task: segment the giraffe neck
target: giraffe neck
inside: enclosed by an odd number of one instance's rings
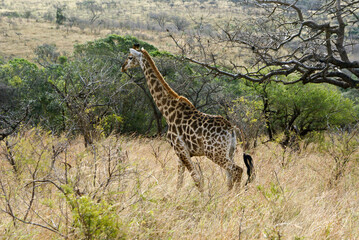
[[[177,110],[179,101],[184,102],[190,108],[194,108],[191,102],[186,98],[177,94],[166,82],[161,74],[158,70],[149,54],[144,50],[142,50],[143,55],[142,62],[142,66],[144,74],[145,75],[150,92],[158,108],[169,124],[171,116]]]

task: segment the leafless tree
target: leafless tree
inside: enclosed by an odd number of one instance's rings
[[[178,16],[172,16],[171,19],[174,25],[178,31],[182,31],[186,29],[189,25],[189,23],[186,18],[185,18]]]
[[[84,0],[84,1],[77,3],[77,7],[81,9],[85,9],[88,13],[90,18],[89,20],[91,25],[103,14],[104,10],[102,7],[102,5],[93,0]]]
[[[218,23],[216,30],[209,34],[199,30],[193,31],[188,39],[180,39],[172,34],[170,35],[187,59],[208,68],[214,73],[261,83],[267,81],[274,81],[289,84],[300,82],[305,83],[327,83],[344,88],[359,88],[359,62],[354,52],[358,45],[359,0],[330,0],[316,1],[316,4],[306,5],[302,1],[294,0],[240,0],[244,10],[256,11],[256,14],[247,15],[246,19],[233,18],[223,23]]]
[[[159,26],[160,26],[163,31],[164,29],[166,24],[169,20],[169,17],[167,13],[163,12],[159,13],[151,13],[149,16],[150,19],[152,19],[157,22]]]

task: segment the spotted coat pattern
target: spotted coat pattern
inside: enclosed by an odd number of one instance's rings
[[[197,110],[188,99],[175,93],[166,82],[158,70],[149,54],[144,50],[130,49],[130,53],[122,68],[123,72],[130,68],[140,65],[145,75],[150,92],[158,108],[166,120],[168,125],[167,137],[175,151],[179,159],[177,189],[183,185],[183,178],[185,169],[187,168],[199,190],[203,191],[203,177],[197,166],[191,161],[191,157],[196,156],[205,156],[226,170],[228,188],[231,189],[235,185],[237,189],[240,184],[243,169],[234,163],[233,159],[234,151],[236,147],[236,138],[235,131],[230,122],[220,116],[206,114]]]

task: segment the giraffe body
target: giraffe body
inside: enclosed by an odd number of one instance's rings
[[[187,168],[200,191],[203,191],[203,178],[200,171],[190,159],[194,156],[205,156],[226,170],[227,174],[227,185],[230,190],[234,184],[239,188],[243,169],[234,163],[233,157],[236,146],[236,137],[235,130],[231,123],[221,116],[211,115],[203,113],[197,110],[189,100],[173,91],[158,70],[149,54],[143,49],[138,51],[134,49],[130,49],[130,53],[126,61],[122,67],[122,71],[140,65],[145,75],[150,92],[158,108],[166,120],[168,127],[167,138],[174,149],[179,159],[178,178],[177,187],[180,188],[183,183],[183,177],[185,169]]]

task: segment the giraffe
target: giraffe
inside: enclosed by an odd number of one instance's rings
[[[192,162],[191,157],[196,156],[205,156],[221,167],[226,170],[227,180],[227,184],[229,191],[234,187],[239,190],[243,169],[234,163],[233,157],[236,147],[236,134],[235,129],[230,122],[221,116],[205,114],[199,111],[194,106],[186,97],[178,95],[167,83],[157,68],[153,60],[149,54],[145,49],[139,49],[139,45],[134,45],[129,54],[121,69],[125,73],[128,69],[140,66],[145,76],[147,84],[154,101],[168,124],[167,138],[178,157],[178,170],[177,189],[182,188],[185,169],[188,170],[200,192],[203,192],[203,177],[197,166]],[[248,182],[250,182],[253,169],[252,157],[244,153],[244,161],[247,168]]]

